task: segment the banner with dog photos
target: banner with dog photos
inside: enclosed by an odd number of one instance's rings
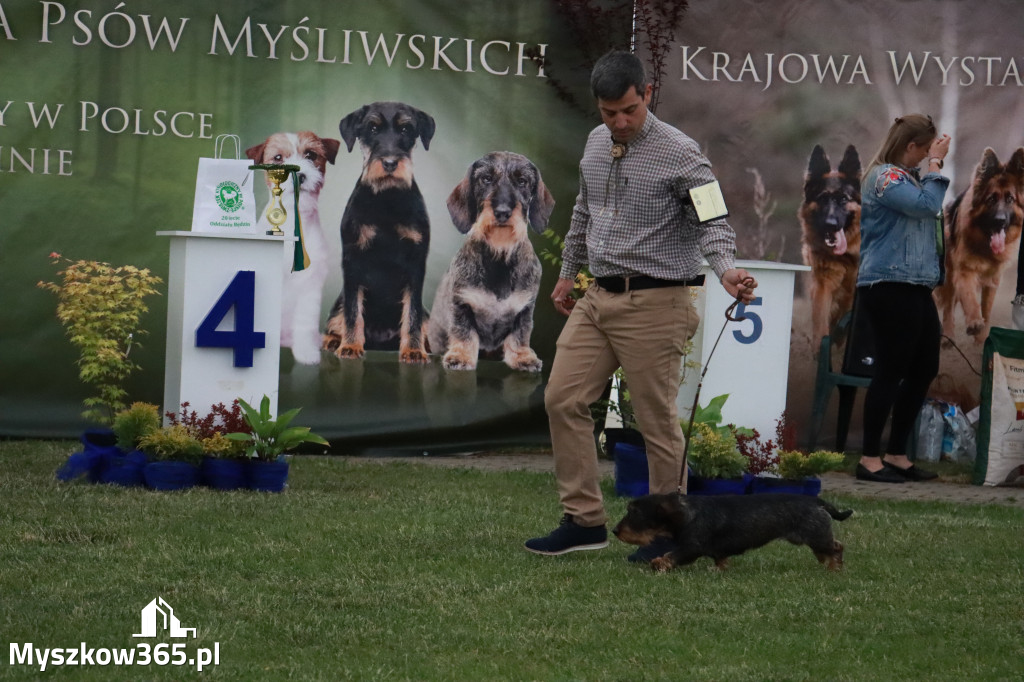
[[[65,258],[149,268],[167,283],[169,242],[155,232],[191,229],[199,159],[220,156],[214,142],[225,133],[241,138],[240,164],[297,164],[301,229],[309,267],[281,273],[284,299],[279,407],[302,407],[301,421],[345,449],[460,449],[547,440],[542,391],[561,319],[546,301],[558,273],[536,255],[549,244],[539,233],[549,227],[564,234],[576,191],[577,163],[588,131],[600,121],[589,100],[586,67],[555,7],[546,0],[466,3],[389,0],[374,3],[201,1],[155,2],[0,0],[0,45],[5,73],[0,93],[0,292],[0,435],[75,435],[83,429],[83,400],[96,392],[78,380],[77,352],[55,318],[56,297],[35,284],[55,280]],[[207,230],[261,232],[267,228],[268,180],[260,170],[214,181],[203,195],[215,211]],[[130,401],[162,402],[167,296],[152,296],[142,326],[147,333],[120,344],[139,367],[126,386]],[[520,284],[496,306],[495,292],[469,284],[475,249],[498,249]],[[502,224],[500,243],[483,234],[482,189],[469,187],[469,169],[485,166],[497,177],[524,179],[485,218]],[[479,331],[453,310],[455,290],[479,303]],[[295,193],[290,179],[282,185],[290,235]],[[255,226],[243,216],[255,183]],[[556,69],[562,83],[555,89],[545,69]]]
[[[280,406],[303,407],[303,423],[351,448],[468,448],[546,440],[542,388],[563,320],[547,301],[557,273],[548,261],[536,266],[528,254],[555,249],[536,229],[567,230],[577,186],[577,164],[588,131],[600,122],[587,93],[587,70],[554,2],[409,2],[139,2],[0,0],[0,36],[5,74],[0,96],[0,292],[0,435],[75,435],[83,426],[81,401],[91,392],[77,380],[76,354],[54,317],[55,297],[34,285],[55,276],[48,254],[148,267],[166,279],[168,245],[155,231],[189,229],[198,158],[211,156],[217,134],[236,133],[254,163],[299,162],[306,178],[299,202],[310,267],[283,280],[289,318],[283,336]],[[813,269],[795,289],[787,419],[807,433],[820,339],[850,307],[859,243],[859,179],[895,116],[916,111],[930,114],[954,142],[943,172],[952,179],[947,204],[965,192],[958,227],[971,237],[950,264],[966,275],[936,294],[947,306],[947,333],[961,350],[945,349],[934,395],[968,410],[978,403],[981,342],[990,326],[1011,326],[1022,212],[1024,66],[1018,44],[1024,6],[1014,0],[899,2],[889,0],[753,3],[738,0],[691,3],[666,64],[656,114],[694,138],[714,164],[742,258],[808,265]],[[497,306],[487,290],[473,291],[480,312],[532,320],[532,328],[480,335],[468,344],[449,303],[476,245],[468,170],[478,163],[527,171],[534,191],[518,200],[531,208],[514,241],[502,245],[530,284],[511,309]],[[155,297],[130,357],[142,367],[128,383],[131,399],[159,402],[163,381],[165,298]],[[262,222],[268,196],[259,172],[256,217]],[[1004,211],[987,211],[995,187],[1002,192]],[[859,395],[849,447],[858,447]],[[820,444],[831,445],[832,408]],[[383,211],[384,229],[361,219]],[[533,55],[548,58],[551,71],[542,73]]]
[[[691,3],[665,81],[658,114],[695,138],[712,162],[729,207],[741,257],[811,266],[797,281],[794,298],[786,421],[798,429],[801,447],[809,440],[821,337],[836,337],[837,324],[851,310],[859,255],[860,180],[896,117],[917,112],[932,116],[939,132],[953,136],[942,173],[952,180],[945,198],[947,228],[960,236],[946,239],[946,285],[934,291],[945,333],[938,377],[929,391],[932,397],[961,406],[968,413],[979,404],[983,343],[990,327],[1012,327],[1012,302],[1018,290],[1018,259],[1024,202],[1024,66],[1018,28],[1024,24],[1024,4],[1012,0],[905,2],[887,0],[753,3],[737,0]],[[838,395],[834,390],[817,446],[835,446]],[[858,390],[847,448],[859,450],[864,390]],[[832,370],[840,371],[845,350],[841,342],[831,347]],[[736,390],[757,391],[756,368],[751,368],[751,385]]]

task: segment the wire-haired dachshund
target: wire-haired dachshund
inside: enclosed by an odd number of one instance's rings
[[[426,364],[429,360],[424,343],[424,314],[422,297],[430,232],[428,215],[422,195],[414,179],[411,152],[418,138],[427,150],[435,131],[435,121],[431,116],[409,105],[397,102],[375,102],[350,113],[339,122],[340,133],[350,153],[358,140],[363,154],[362,173],[348,202],[341,223],[343,287],[331,311],[323,341],[324,348],[343,358],[361,358],[366,350],[398,350],[401,362]]]
[[[444,354],[443,363],[446,369],[475,370],[480,352],[500,351],[506,364],[513,369],[538,372],[543,364],[530,346],[535,304],[540,284],[541,264],[528,238],[528,225],[540,233],[547,224],[555,203],[535,165],[522,155],[504,151],[490,153],[472,163],[465,178],[450,194],[447,203],[455,228],[469,237],[454,257],[438,288],[430,315],[429,336],[431,352]]]
[[[612,531],[623,542],[643,546],[661,538],[668,539],[671,550],[650,562],[653,569],[664,572],[676,566],[689,564],[704,555],[713,559],[717,568],[726,569],[729,558],[762,546],[775,539],[784,539],[795,544],[809,546],[818,560],[831,570],[841,570],[843,563],[843,545],[833,538],[831,520],[846,520],[853,510],[838,511],[834,506],[816,497],[788,494],[699,496],[683,496],[673,493],[639,497],[629,502],[625,516]]]

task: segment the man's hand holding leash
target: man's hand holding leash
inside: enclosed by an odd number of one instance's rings
[[[757,286],[757,281],[744,269],[733,268],[726,271],[722,276],[721,283],[726,290],[730,295],[743,303],[750,303],[755,298],[754,291]]]
[[[556,310],[564,316],[569,316],[575,304],[575,300],[572,296],[572,292],[574,288],[574,280],[565,278],[559,278],[551,295],[551,298],[554,303]]]

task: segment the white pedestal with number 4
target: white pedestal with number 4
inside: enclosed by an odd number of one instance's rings
[[[228,408],[236,397],[256,406],[265,394],[270,398],[272,414],[277,414],[281,312],[284,251],[295,238],[270,236],[177,231],[156,232],[171,239],[164,402],[164,411],[180,412],[183,401],[203,417],[214,404],[223,403]]]

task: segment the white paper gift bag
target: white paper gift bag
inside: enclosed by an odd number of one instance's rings
[[[250,170],[251,160],[241,158],[241,144],[237,135],[219,135],[215,142],[214,158],[200,157],[198,166],[192,226],[192,231],[236,233],[258,233],[255,216],[254,171]],[[231,150],[234,146],[233,157]]]

